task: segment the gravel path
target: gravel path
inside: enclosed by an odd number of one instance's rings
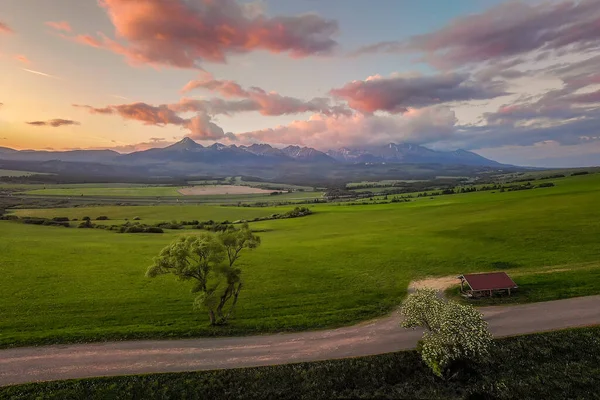
[[[353,326],[330,330],[261,336],[154,341],[137,341],[39,347],[0,350],[0,386],[31,382],[102,376],[110,376],[149,373],[174,372],[260,366],[381,354],[414,348],[422,332],[399,328],[399,315],[394,313],[390,316]],[[574,327],[600,324],[600,295],[556,301],[513,306],[498,306],[481,308],[492,332],[497,337],[532,333]]]

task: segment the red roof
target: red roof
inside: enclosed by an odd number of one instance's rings
[[[516,283],[504,272],[493,272],[491,273],[469,274],[463,275],[463,277],[471,288],[473,290],[497,290],[502,289],[517,288]]]

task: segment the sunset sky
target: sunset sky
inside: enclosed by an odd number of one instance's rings
[[[0,5],[0,146],[21,149],[54,149],[109,148],[124,152],[167,145],[188,136],[202,143],[245,144],[263,142],[278,146],[294,144],[326,149],[407,142],[442,150],[467,149],[501,162],[537,166],[600,165],[600,0],[524,1],[468,0],[374,0],[273,0],[261,1],[201,0],[1,0]]]

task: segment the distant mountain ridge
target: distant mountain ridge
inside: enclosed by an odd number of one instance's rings
[[[0,159],[8,160],[39,161],[88,162],[140,166],[144,165],[194,163],[216,165],[265,166],[286,163],[321,164],[344,163],[352,164],[369,163],[431,164],[482,166],[498,167],[504,165],[466,150],[446,151],[437,151],[418,145],[406,143],[397,144],[391,143],[381,146],[372,146],[360,148],[343,148],[323,152],[310,147],[290,146],[280,149],[267,144],[253,144],[248,146],[226,145],[217,142],[210,146],[204,146],[189,138],[185,138],[179,142],[163,148],[156,148],[125,154],[121,154],[111,150],[80,150],[55,152],[51,151],[16,150],[0,147]]]
[[[420,164],[424,163],[443,164],[474,165],[481,166],[501,166],[502,164],[484,157],[472,152],[460,149],[455,151],[437,151],[418,145],[407,143],[395,144],[393,142],[383,146],[373,146],[362,148],[343,148],[336,150],[329,150],[326,154],[340,162],[357,163],[413,163]]]

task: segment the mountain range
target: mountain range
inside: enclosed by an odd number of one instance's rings
[[[320,164],[436,164],[498,167],[503,165],[467,150],[445,151],[437,151],[418,145],[405,143],[357,148],[343,148],[323,152],[310,147],[290,146],[280,149],[267,144],[254,144],[247,146],[227,145],[216,143],[210,146],[204,146],[188,138],[184,139],[170,146],[123,154],[110,150],[39,151],[29,150],[18,151],[13,149],[0,147],[0,160],[10,160],[43,162],[48,161],[79,162],[128,165],[137,166],[163,164],[198,164],[242,166],[271,166],[287,163]]]

